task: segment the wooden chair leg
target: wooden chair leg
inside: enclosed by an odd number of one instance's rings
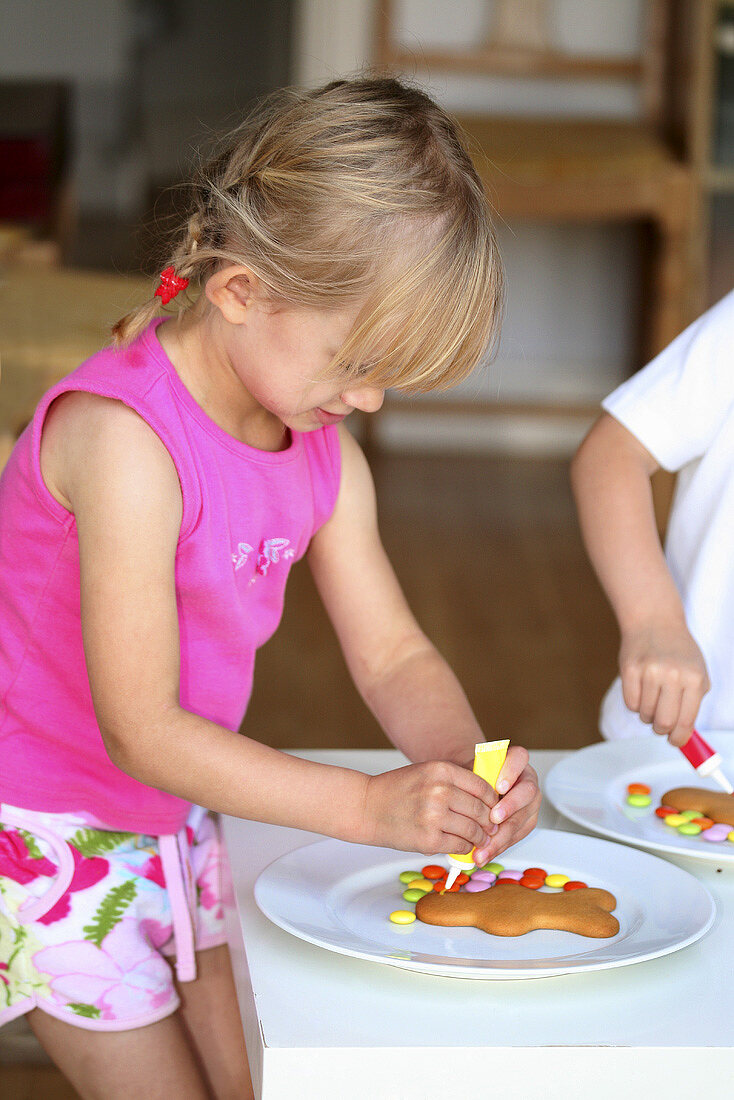
[[[678,178],[671,186],[657,224],[656,254],[654,268],[647,359],[651,359],[668,345],[692,321],[695,297],[694,288],[694,241],[696,221],[694,214],[694,189],[686,178]]]

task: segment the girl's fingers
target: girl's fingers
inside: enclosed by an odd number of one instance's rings
[[[532,806],[534,801],[540,802],[540,793],[538,789],[536,776],[532,769],[528,769],[523,778],[517,782],[492,810],[490,814],[490,821],[499,826],[515,814]]]
[[[626,666],[622,669],[621,676],[623,697],[626,705],[632,711],[637,713],[640,709],[642,693],[642,678],[638,667]]]
[[[641,720],[647,724],[651,724],[654,719],[660,693],[660,687],[659,683],[648,676],[643,682],[639,712]]]
[[[529,758],[527,750],[520,746],[510,746],[505,761],[498,777],[496,791],[501,796],[507,793],[527,767]]]
[[[653,729],[655,733],[664,736],[668,736],[678,723],[681,708],[682,696],[682,691],[679,685],[671,685],[663,683],[660,691],[656,708],[653,718]]]
[[[687,741],[694,727],[702,696],[699,691],[688,689],[683,692],[679,717],[675,726],[668,736],[672,745],[679,746]]]
[[[466,854],[474,848],[486,842],[487,832],[474,820],[455,813],[450,813],[445,816],[442,830],[449,846],[444,850],[450,852],[454,851],[458,854]],[[458,847],[451,847],[454,843]]]
[[[490,824],[490,809],[484,801],[463,791],[457,789],[452,792],[449,809],[456,814],[475,822],[482,828],[486,830]]]

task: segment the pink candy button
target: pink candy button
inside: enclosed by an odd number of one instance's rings
[[[731,829],[731,826],[727,824],[715,824],[701,834],[703,839],[710,842],[721,842],[726,840]]]
[[[498,880],[504,880],[509,879],[519,881],[523,876],[523,872],[519,870],[503,870],[498,876]]]
[[[469,882],[465,884],[463,888],[465,892],[474,893],[490,889],[493,883],[483,879],[478,881],[474,875]]]

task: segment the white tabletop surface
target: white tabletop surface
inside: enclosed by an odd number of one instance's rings
[[[320,838],[313,834],[226,817],[224,823],[237,907],[229,913],[229,936],[256,1097],[266,1100],[406,1100],[427,1090],[448,1100],[478,1100],[494,1095],[525,1100],[588,1097],[605,1100],[646,1089],[649,1099],[686,1095],[718,1100],[734,1097],[734,984],[731,973],[734,944],[734,872],[711,863],[669,857],[699,879],[710,891],[718,908],[714,926],[702,940],[672,955],[617,969],[518,981],[470,981],[418,973],[347,957],[304,942],[273,925],[255,906],[253,884],[264,867],[285,853]],[[298,755],[375,774],[406,763],[400,753],[389,751],[317,751]],[[539,825],[581,833],[545,802]],[[564,753],[545,751],[530,755],[541,779]]]

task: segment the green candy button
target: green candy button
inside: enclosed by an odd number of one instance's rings
[[[400,873],[399,878],[400,882],[406,885],[415,880],[423,877],[422,873],[418,871],[405,871]]]

